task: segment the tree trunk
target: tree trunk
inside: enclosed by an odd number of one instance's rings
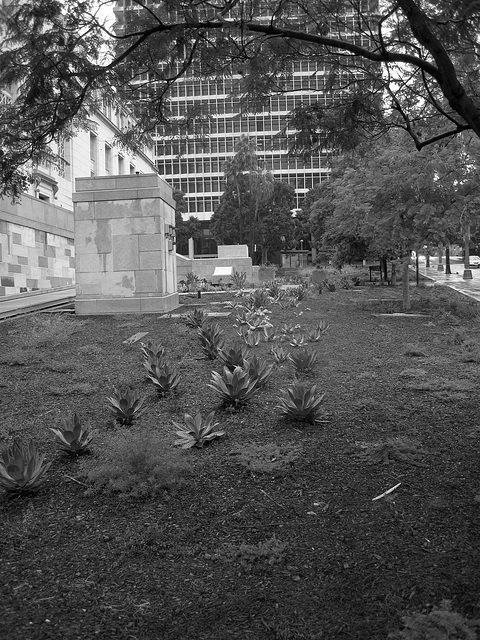
[[[397,276],[396,267],[396,263],[394,262],[392,262],[391,275],[391,284],[392,286],[396,286],[397,282]]]
[[[410,253],[404,257],[402,267],[402,279],[403,301],[403,311],[411,311],[410,290],[409,276],[410,272],[409,265],[410,261]]]
[[[445,273],[447,274],[451,274],[450,255],[450,246],[448,243],[445,248]]]

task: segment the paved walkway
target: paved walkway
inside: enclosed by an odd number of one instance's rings
[[[8,317],[12,317],[18,315],[27,310],[32,312],[37,308],[41,308],[46,305],[54,305],[60,302],[66,302],[75,298],[75,287],[56,289],[49,291],[43,291],[29,292],[16,295],[0,297],[0,320]]]
[[[424,276],[437,285],[441,285],[448,286],[465,295],[480,302],[480,269],[471,269],[472,279],[463,279],[464,265],[458,261],[451,261],[451,274],[447,274],[443,271],[438,271],[438,265],[432,261],[431,265],[428,269],[423,262],[419,264],[419,273]]]

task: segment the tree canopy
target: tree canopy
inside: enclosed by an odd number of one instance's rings
[[[241,136],[236,146],[235,155],[226,163],[224,171],[226,186],[224,192],[211,220],[212,233],[217,242],[223,244],[248,244],[250,254],[253,258],[261,252],[260,260],[265,264],[269,252],[280,251],[293,236],[294,224],[292,216],[292,209],[295,203],[295,192],[293,187],[287,183],[274,180],[273,175],[260,167],[256,153],[254,141],[246,136]]]
[[[0,54],[0,86],[12,88],[13,102],[0,105],[0,165],[3,193],[14,193],[24,178],[21,167],[48,154],[48,145],[58,134],[71,135],[72,127],[82,125],[98,95],[109,95],[133,104],[140,127],[123,133],[132,145],[141,133],[153,131],[158,124],[171,122],[168,99],[173,83],[185,74],[214,78],[220,74],[241,79],[242,110],[256,110],[273,94],[292,90],[292,72],[298,60],[313,61],[312,77],[321,74],[324,79],[318,102],[308,102],[291,114],[290,129],[296,129],[291,150],[304,154],[320,147],[328,149],[357,145],[364,136],[379,136],[392,127],[405,129],[417,149],[468,130],[480,137],[479,29],[480,3],[469,0],[318,0],[311,2],[299,0],[130,0],[116,29],[108,23],[95,0],[37,0],[33,2],[12,2],[0,10],[0,25],[5,33]],[[182,123],[190,133],[201,130],[209,114],[191,111]],[[100,0],[100,7],[112,7],[115,2]]]
[[[412,250],[431,245],[461,243],[466,227],[478,223],[479,216],[476,211],[480,196],[479,164],[480,140],[470,134],[464,134],[446,144],[422,150],[419,154],[406,144],[405,134],[399,133],[386,141],[379,141],[365,149],[365,153],[343,158],[335,167],[331,180],[317,189],[310,207],[312,229],[318,243],[323,250],[334,251],[339,262],[370,257],[408,258]]]

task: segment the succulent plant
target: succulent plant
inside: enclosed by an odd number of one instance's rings
[[[222,331],[217,323],[206,323],[198,328],[198,333],[204,354],[210,359],[214,360],[217,357],[219,349],[223,348],[224,344],[223,332]]]
[[[255,380],[257,387],[259,388],[266,384],[271,375],[273,369],[273,365],[268,363],[264,361],[263,362],[258,359],[257,356],[252,356],[249,360],[247,364],[248,369],[251,376],[253,380]]]
[[[293,334],[290,339],[290,345],[296,347],[301,347],[305,345],[307,341],[306,338],[305,334],[301,332],[296,332],[298,333]]]
[[[72,415],[64,419],[62,428],[49,428],[55,434],[55,442],[59,449],[71,456],[81,455],[86,452],[93,437],[90,432],[89,425],[83,426],[79,417],[75,412]]]
[[[0,486],[8,493],[14,496],[22,494],[33,493],[39,490],[45,479],[45,475],[52,463],[44,463],[45,456],[37,452],[32,440],[28,445],[23,444],[20,440],[15,439],[11,445],[5,446],[0,449]]]
[[[130,425],[134,420],[140,416],[144,409],[145,398],[141,397],[139,393],[130,388],[118,389],[114,386],[112,396],[107,396],[106,399],[109,405],[109,409],[116,421],[123,425]]]
[[[325,320],[321,320],[316,327],[307,333],[308,340],[313,341],[319,341],[324,335],[327,331],[329,327]]]
[[[316,385],[309,387],[299,382],[296,382],[283,391],[283,395],[277,398],[279,404],[276,405],[287,418],[297,421],[310,422],[318,421],[317,417],[320,406],[324,400],[325,394],[318,395],[316,392]]]
[[[285,349],[279,345],[273,345],[270,350],[270,351],[274,357],[275,361],[279,364],[288,361],[289,359],[290,352]]]
[[[255,347],[259,345],[260,341],[260,334],[255,331],[248,330],[244,335],[244,340],[247,346],[251,347]]]
[[[181,425],[173,421],[174,426],[178,428],[177,435],[181,437],[175,441],[175,445],[181,445],[183,449],[195,447],[201,448],[206,444],[216,438],[224,435],[224,431],[213,431],[220,423],[214,422],[215,412],[213,411],[207,415],[204,422],[200,412],[194,417],[186,413],[184,417],[185,424]]]
[[[188,326],[192,328],[196,328],[200,327],[207,321],[208,317],[207,313],[200,309],[195,309],[186,313],[183,318],[184,323]]]
[[[225,366],[222,374],[215,371],[212,372],[212,379],[211,383],[207,385],[219,394],[222,400],[225,405],[236,406],[242,405],[249,400],[258,389],[256,381],[252,377],[248,369],[236,367],[232,372]]]
[[[245,362],[248,356],[248,351],[245,345],[235,345],[229,348],[223,347],[218,350],[218,358],[223,366],[226,366],[231,372],[237,366],[241,367],[245,367]]]
[[[301,349],[289,355],[289,360],[293,365],[297,373],[308,373],[312,371],[317,363],[318,359],[317,353],[314,351],[310,351],[307,349]]]
[[[148,375],[152,374],[153,370],[155,366],[161,366],[165,359],[165,355],[166,349],[164,345],[158,344],[156,345],[150,342],[146,343],[147,344],[142,344],[142,351],[144,358],[143,365],[147,371]]]
[[[164,394],[174,390],[178,385],[180,381],[180,377],[176,368],[167,362],[165,360],[161,365],[155,366],[151,374],[148,374],[148,378],[152,382],[156,389],[160,394]]]

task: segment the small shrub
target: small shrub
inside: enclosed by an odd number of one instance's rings
[[[331,280],[325,279],[322,283],[322,287],[326,289],[327,291],[331,292],[335,292],[336,290],[336,286],[335,282]]]
[[[151,498],[173,491],[179,487],[189,470],[189,465],[178,450],[172,449],[166,445],[164,436],[158,433],[142,431],[138,432],[122,431],[106,435],[102,459],[92,459],[87,462],[81,474],[91,485],[86,495],[100,492],[117,493],[127,498]]]
[[[193,272],[189,272],[186,276],[186,280],[185,281],[189,291],[196,291],[199,280],[198,276],[194,273]]]
[[[33,441],[30,441],[28,445],[23,444],[19,439],[14,439],[12,444],[5,446],[0,449],[0,485],[6,492],[12,496],[33,493],[37,492],[41,487],[45,479],[45,475],[52,463],[44,463],[45,455],[37,453]]]
[[[307,332],[307,339],[310,341],[318,341],[325,335],[329,328],[329,326],[325,320],[320,320],[317,324],[315,328]]]
[[[255,473],[266,473],[277,474],[282,473],[289,469],[294,461],[301,456],[303,451],[301,446],[295,444],[287,443],[280,445],[275,443],[261,444],[256,443],[254,444],[245,444],[237,447],[233,452],[236,456],[236,461],[249,470]]]
[[[234,270],[232,275],[230,277],[231,282],[235,290],[241,290],[245,288],[246,284],[247,277],[246,272],[241,272],[241,273]]]
[[[139,393],[130,388],[119,388],[113,387],[113,395],[106,397],[110,412],[117,422],[123,425],[129,425],[140,416],[144,409],[145,399],[141,397]]]
[[[180,430],[176,432],[180,438],[174,442],[177,445],[181,445],[183,449],[195,447],[201,448],[206,444],[210,442],[214,439],[224,435],[224,431],[213,431],[220,423],[214,422],[215,412],[213,411],[206,417],[204,422],[200,412],[194,417],[186,413],[184,416],[185,425],[181,425],[173,421],[174,426]]]
[[[292,420],[306,422],[319,422],[318,415],[320,407],[324,400],[326,394],[316,395],[316,384],[310,388],[299,382],[296,382],[284,390],[281,396],[277,398],[279,403],[277,406],[285,417]]]
[[[227,562],[238,561],[242,566],[247,567],[257,562],[265,561],[270,565],[281,563],[283,561],[287,544],[282,542],[274,536],[271,538],[255,545],[243,543],[239,545],[228,544],[224,545],[222,549],[218,550],[213,557]]]
[[[415,613],[403,617],[404,629],[393,633],[389,634],[388,638],[392,640],[477,640],[477,635],[474,629],[480,626],[480,620],[467,620],[462,614],[452,611],[451,603],[446,600],[441,602],[440,607],[434,608],[429,614]]]
[[[220,395],[224,405],[236,407],[240,406],[247,402],[254,394],[258,389],[255,378],[253,379],[248,369],[236,367],[232,372],[225,366],[222,374],[212,371],[212,379],[211,383],[207,385]]]
[[[54,428],[49,428],[55,434],[55,441],[58,448],[65,453],[71,456],[76,456],[81,455],[88,451],[90,443],[93,437],[90,432],[89,426],[82,426],[79,416],[74,412],[70,417],[64,419],[62,428],[58,429]]]

